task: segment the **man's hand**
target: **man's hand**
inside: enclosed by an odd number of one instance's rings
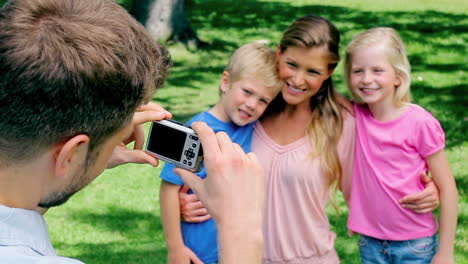
[[[203,222],[211,218],[202,202],[198,198],[195,194],[187,194],[190,188],[185,185],[180,188],[179,193],[180,210],[183,220],[187,222],[196,223]]]
[[[133,117],[132,122],[134,128],[132,133],[120,144],[115,148],[107,164],[107,168],[111,168],[128,163],[133,163],[150,164],[154,166],[158,166],[158,160],[154,157],[143,151],[144,139],[144,132],[141,124],[151,121],[154,121],[171,118],[172,114],[167,111],[159,105],[151,102],[138,108]],[[126,145],[130,143],[134,141],[134,145],[133,149],[128,149]]]
[[[203,146],[206,172],[208,176],[203,180],[192,172],[178,168],[174,170],[197,195],[216,222],[218,228],[220,245],[220,263],[228,264],[235,263],[253,264],[261,263],[263,242],[262,227],[262,215],[264,200],[264,177],[263,170],[253,153],[245,154],[241,147],[237,144],[232,143],[226,133],[220,132],[216,134],[205,123],[197,122],[191,125],[199,136]]]
[[[404,197],[400,200],[402,207],[409,209],[417,213],[421,214],[428,213],[434,211],[438,207],[439,201],[439,193],[437,188],[435,184],[432,180],[427,174],[423,173],[421,176],[421,180],[425,185],[425,189],[417,193],[408,195]]]

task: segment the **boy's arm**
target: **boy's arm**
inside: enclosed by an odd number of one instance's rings
[[[202,263],[200,259],[188,248],[184,244],[181,231],[178,192],[181,186],[170,183],[164,180],[162,180],[160,188],[160,209],[163,226],[168,252],[168,263],[190,263],[190,260],[196,264]]]
[[[458,201],[458,194],[454,177],[451,172],[447,158],[444,149],[436,153],[431,155],[426,158],[429,168],[430,173],[433,175],[433,179],[439,190],[440,200],[441,205],[440,208],[440,231],[439,235],[440,239],[439,244],[439,248],[435,256],[432,261],[433,264],[438,263],[454,263],[454,244],[457,221]]]

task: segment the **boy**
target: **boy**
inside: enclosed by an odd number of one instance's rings
[[[193,117],[188,123],[191,124],[196,121],[206,122],[215,132],[222,131],[226,132],[232,141],[240,145],[245,152],[250,152],[250,148],[254,123],[263,113],[268,105],[280,91],[282,83],[277,74],[276,57],[275,52],[269,48],[259,43],[251,43],[242,46],[234,52],[221,78],[220,89],[221,98],[214,107]],[[161,213],[168,251],[168,263],[172,264],[193,262],[198,263],[217,263],[218,259],[217,232],[214,220],[210,219],[201,223],[181,223],[178,196],[178,191],[184,183],[173,171],[174,165],[166,164],[160,176],[163,180],[161,186],[160,195]],[[197,175],[203,179],[207,176],[204,168]]]

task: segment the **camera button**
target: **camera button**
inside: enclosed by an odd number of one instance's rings
[[[187,160],[183,160],[183,164],[187,164]]]
[[[193,143],[192,146],[194,148],[198,147],[197,146],[197,144]]]
[[[192,162],[189,161],[188,164],[190,167],[192,164]]]

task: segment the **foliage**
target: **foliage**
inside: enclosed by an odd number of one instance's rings
[[[133,0],[115,0],[116,2],[128,10],[130,10],[131,6],[132,8]]]
[[[297,17],[311,13],[322,15],[334,22],[342,32],[342,50],[354,34],[373,26],[390,26],[396,28],[405,40],[412,65],[412,92],[414,101],[432,112],[441,122],[447,134],[447,151],[460,193],[460,210],[456,246],[457,263],[468,263],[468,176],[465,169],[468,158],[467,122],[467,58],[468,21],[466,4],[461,0],[445,1],[429,0],[391,0],[329,0],[325,6],[322,1],[310,0],[287,1],[283,0],[193,0],[186,2],[190,19],[200,38],[209,42],[210,46],[202,50],[188,51],[181,45],[170,46],[175,64],[172,73],[164,87],[156,93],[154,100],[173,112],[175,119],[183,121],[214,104],[218,97],[218,86],[220,75],[229,56],[239,45],[256,40],[269,40],[271,47],[275,47],[284,29]],[[158,192],[160,168],[153,168],[148,165],[127,165],[107,171],[83,191],[77,194],[65,205],[46,213],[52,240],[59,254],[80,259],[89,263],[165,263],[166,250],[159,212]],[[340,195],[340,215],[336,216],[331,209],[329,213],[331,223],[337,234],[336,246],[343,263],[358,263],[357,237],[347,237],[346,228],[347,209]],[[333,79],[341,93],[347,94],[340,65]]]

